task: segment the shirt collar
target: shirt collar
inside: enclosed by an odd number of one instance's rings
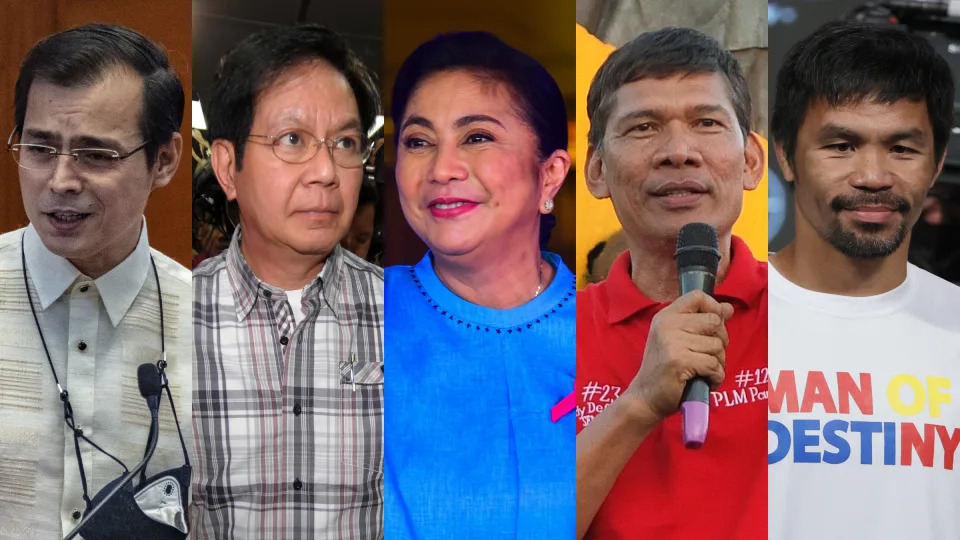
[[[254,308],[258,295],[268,300],[277,295],[286,294],[283,290],[264,282],[257,277],[247,263],[241,252],[241,229],[237,226],[226,254],[226,270],[232,286],[239,321],[243,321]],[[309,302],[321,296],[337,315],[337,305],[335,301],[339,286],[340,267],[343,256],[342,249],[338,243],[328,256],[318,276],[304,288],[303,299]]]
[[[731,263],[723,280],[716,286],[714,296],[720,300],[733,303],[741,307],[748,307],[766,288],[766,263],[756,261],[745,241],[733,235],[731,243]],[[631,278],[631,261],[629,251],[625,251],[616,258],[603,284],[608,302],[608,324],[616,324],[648,308],[662,304],[650,299],[637,289]]]
[[[105,274],[93,281],[106,309],[112,325],[116,327],[125,315],[142,288],[150,265],[150,251],[145,220],[142,226],[139,240],[132,253],[120,263]],[[40,302],[41,310],[45,310],[59,298],[78,279],[88,279],[68,260],[51,252],[43,243],[32,224],[27,227],[24,236],[24,247],[27,270],[36,289]]]

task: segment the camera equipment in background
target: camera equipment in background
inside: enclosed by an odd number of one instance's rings
[[[849,13],[845,18],[870,23],[895,26],[926,39],[947,62],[956,77],[960,72],[960,3],[941,0],[899,0],[886,2],[868,3]],[[955,115],[951,138],[948,144],[944,171],[938,181],[960,185],[960,113],[960,84],[954,97]]]

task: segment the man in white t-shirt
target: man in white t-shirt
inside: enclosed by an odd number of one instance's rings
[[[772,128],[778,162],[795,191],[796,227],[794,242],[769,259],[770,323],[768,455],[769,471],[769,538],[774,539],[960,539],[960,289],[906,262],[911,228],[919,217],[924,196],[943,168],[946,145],[953,122],[954,82],[947,63],[923,39],[890,27],[841,22],[827,24],[792,48],[778,76]]]

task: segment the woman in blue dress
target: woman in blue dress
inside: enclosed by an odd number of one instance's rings
[[[573,391],[575,372],[575,278],[558,256],[541,250],[541,219],[553,210],[553,200],[570,168],[565,102],[555,81],[538,62],[487,33],[444,34],[420,46],[403,64],[395,83],[392,106],[397,138],[396,182],[405,218],[430,250],[417,265],[387,268],[385,291],[385,523],[387,539],[427,539],[572,538],[575,534],[575,416],[555,407]]]

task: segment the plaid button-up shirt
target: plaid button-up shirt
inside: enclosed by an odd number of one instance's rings
[[[238,230],[226,252],[201,264],[194,272],[194,428],[197,457],[191,518],[193,539],[278,539],[282,538],[383,539],[383,271],[337,246],[328,258],[319,276],[304,289],[302,303],[306,318],[297,325],[284,291],[260,281],[242,258]]]

